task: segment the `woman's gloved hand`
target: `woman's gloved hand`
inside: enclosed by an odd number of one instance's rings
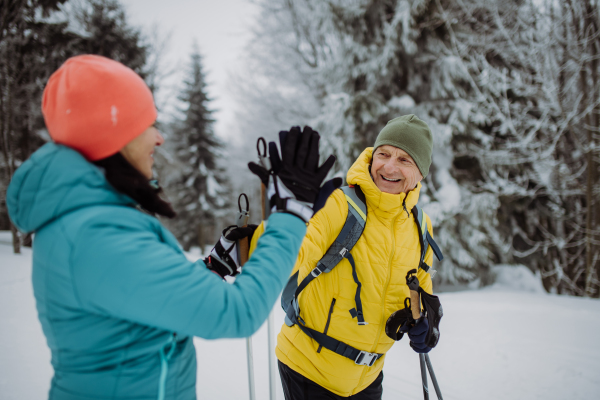
[[[237,241],[247,237],[250,242],[258,225],[248,225],[244,227],[239,227],[236,225],[231,225],[223,230],[221,238],[212,249],[208,257],[204,261],[208,269],[214,272],[224,279],[225,276],[234,276],[238,274],[241,268],[237,250]]]
[[[429,327],[428,320],[423,316],[416,321],[414,326],[407,331],[410,341],[410,345],[416,353],[427,353],[432,349],[425,344],[425,342]]]

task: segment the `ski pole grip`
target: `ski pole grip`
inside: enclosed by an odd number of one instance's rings
[[[262,219],[263,221],[267,219],[270,213],[269,204],[269,200],[267,197],[267,189],[265,185],[261,183],[261,203]]]
[[[240,266],[242,266],[245,264],[249,257],[249,247],[248,238],[246,237],[247,238],[240,239],[237,244],[239,249],[240,255]]]
[[[419,280],[416,275],[417,271],[415,268],[407,272],[406,278],[406,282],[409,289],[410,290],[411,308],[412,315],[415,320],[418,320],[421,316],[421,311],[420,296],[418,291],[420,286]]]
[[[412,315],[415,320],[418,320],[421,316],[419,292],[412,290],[410,290],[411,308]]]
[[[262,167],[269,171],[272,169],[270,159],[267,154],[267,144],[266,140],[262,137],[260,137],[257,142],[257,150],[259,158],[259,162]],[[265,184],[261,182],[261,202],[262,220],[265,221],[269,217],[270,211],[270,207],[269,200],[267,197],[267,188]]]
[[[247,227],[248,222],[249,218],[249,200],[246,194],[242,193],[238,198],[238,206],[239,210],[237,224],[240,227]],[[237,240],[238,258],[241,267],[245,264],[249,257],[249,244],[248,237]],[[246,199],[245,200],[245,208],[242,207],[241,202],[242,198]]]

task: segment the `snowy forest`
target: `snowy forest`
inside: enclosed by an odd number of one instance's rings
[[[213,117],[200,48],[191,49],[179,100],[182,109],[158,125],[166,140],[157,157],[157,171],[161,187],[179,215],[174,221],[165,221],[185,249],[214,243],[237,204],[237,196],[252,175],[236,173],[255,157],[256,139],[296,125],[310,125],[322,134],[324,151],[338,156],[335,174],[341,177],[364,148],[372,146],[380,129],[393,117],[413,113],[428,123],[434,135],[433,165],[423,184],[420,203],[433,222],[436,239],[446,257],[437,267],[436,284],[484,286],[492,282],[495,265],[524,265],[537,275],[548,292],[600,298],[600,86],[600,12],[597,0],[510,0],[499,2],[488,0],[257,0],[260,10],[244,57],[245,73],[232,76],[239,99],[237,122],[240,139],[228,144],[214,134]],[[157,61],[162,50],[157,39],[130,24],[117,0],[2,0],[0,23],[0,230],[13,230],[14,252],[31,241],[17,232],[8,219],[4,199],[13,171],[48,139],[40,109],[41,94],[49,75],[73,54],[94,53],[116,59],[138,72],[153,90],[158,90],[164,73]]]
[[[80,54],[97,54],[117,60],[130,67],[144,78],[151,90],[157,91],[164,76],[172,72],[159,70],[159,60],[164,49],[164,43],[154,35],[142,33],[140,28],[132,26],[128,21],[122,5],[117,0],[91,0],[79,1],[57,0],[2,0],[0,51],[0,119],[2,156],[0,160],[1,181],[0,230],[12,230],[14,251],[19,252],[20,245],[31,245],[31,238],[20,235],[9,221],[5,205],[6,189],[14,170],[48,139],[41,113],[41,100],[43,89],[50,75],[69,57]],[[160,129],[167,140],[165,147],[159,152],[157,166],[164,192],[179,214],[175,219],[163,221],[177,237],[186,251],[193,246],[214,244],[220,233],[219,227],[225,223],[218,219],[229,203],[227,182],[220,166],[215,163],[221,144],[212,130],[212,118],[199,49],[190,49],[191,53],[186,68],[186,80],[182,84],[179,98],[182,109],[166,121],[158,121]]]

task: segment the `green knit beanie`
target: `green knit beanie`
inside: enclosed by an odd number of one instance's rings
[[[379,133],[375,142],[373,153],[379,147],[383,145],[390,145],[403,150],[407,152],[415,162],[423,177],[427,176],[431,162],[432,149],[433,145],[432,138],[432,134],[427,124],[414,115],[410,114],[390,120],[383,129]]]

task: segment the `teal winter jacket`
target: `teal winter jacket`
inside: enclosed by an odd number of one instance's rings
[[[7,193],[7,204],[12,221],[22,232],[35,232],[32,279],[39,318],[51,352],[54,371],[49,397],[53,400],[122,399],[195,399],[196,357],[191,336],[209,339],[243,337],[253,334],[266,319],[291,272],[306,230],[305,224],[297,217],[286,214],[272,214],[255,251],[233,284],[226,283],[199,261],[194,263],[187,260],[174,237],[157,219],[138,210],[134,201],[112,188],[99,168],[85,160],[78,152],[50,142],[40,149],[15,172]]]

